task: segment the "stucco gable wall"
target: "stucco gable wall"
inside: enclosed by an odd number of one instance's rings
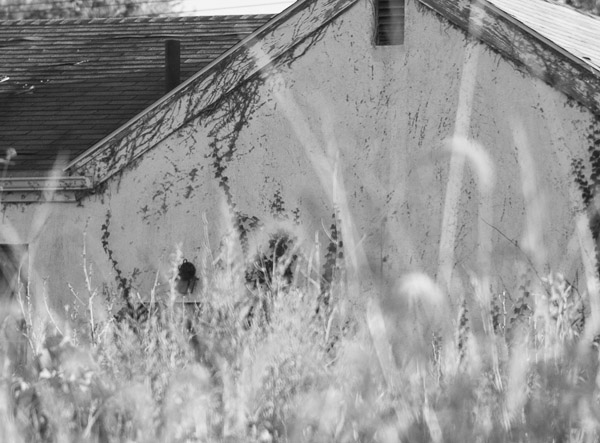
[[[551,270],[567,274],[570,278],[581,277],[580,254],[576,246],[575,219],[583,208],[580,189],[575,182],[571,165],[573,159],[582,158],[589,176],[589,137],[593,115],[559,92],[500,56],[488,47],[467,38],[464,32],[454,27],[426,8],[418,8],[410,1],[412,20],[407,39],[407,68],[409,121],[406,149],[411,152],[404,194],[407,198],[397,200],[398,214],[391,218],[391,223],[404,223],[415,242],[405,241],[390,248],[390,254],[399,254],[404,250],[419,249],[421,253],[419,267],[434,270],[442,281],[449,275],[443,268],[445,258],[451,260],[454,276],[467,283],[471,272],[489,272],[495,279],[495,290],[512,289],[520,284],[514,280],[523,273],[543,275]],[[474,158],[489,159],[495,182],[484,198],[480,194],[476,163],[470,160],[452,162],[448,141],[456,133],[483,147],[484,156]],[[457,146],[464,150],[469,145],[462,143]]]
[[[324,252],[335,207],[354,225],[355,241],[366,245],[365,251],[374,264],[380,262],[379,230],[372,227],[382,224],[382,212],[392,178],[387,147],[397,145],[401,139],[403,112],[399,105],[404,87],[404,48],[373,49],[371,32],[372,12],[369,2],[361,2],[265,71],[224,99],[217,108],[200,116],[163,142],[145,156],[131,173],[123,174],[120,189],[144,189],[132,202],[113,197],[112,203],[144,210],[147,229],[155,231],[165,249],[184,239],[184,255],[195,260],[202,241],[200,227],[202,213],[208,214],[210,242],[214,248],[229,225],[227,207],[235,218],[258,219],[263,228],[247,230],[249,242],[258,241],[283,225],[304,241],[308,253],[318,233]],[[205,178],[192,183],[177,177],[192,167],[202,169]],[[119,223],[129,226],[125,231],[133,230],[134,220],[122,218]],[[170,190],[156,200],[152,195],[167,185]]]
[[[395,81],[403,76],[403,48],[373,50],[371,28],[373,17],[370,2],[360,2],[273,65],[177,131],[108,182],[102,192],[84,198],[79,206],[60,205],[48,206],[50,213],[40,234],[34,239],[31,235],[36,206],[12,205],[5,208],[6,215],[37,252],[34,263],[39,275],[48,278],[47,284],[57,306],[73,297],[65,289],[66,282],[85,295],[81,258],[84,230],[87,243],[87,262],[94,266],[96,282],[108,281],[114,288],[120,279],[132,280],[132,288],[147,296],[156,278],[164,284],[169,264],[169,255],[179,244],[186,259],[199,265],[206,250],[203,218],[207,219],[208,243],[215,252],[224,234],[231,226],[232,214],[248,226],[258,219],[267,232],[285,224],[311,246],[317,232],[324,249],[334,210],[334,201],[353,217],[357,236],[367,232],[363,244],[376,245],[368,225],[381,223],[381,213],[377,211],[386,197],[386,188],[373,178],[390,165],[382,152],[398,137],[399,125],[393,123],[404,114],[395,106],[404,83]],[[264,234],[249,228],[249,242]],[[339,171],[340,183],[334,186],[333,171]],[[56,241],[63,245],[59,252]]]
[[[49,205],[45,225],[38,231],[34,226],[43,207],[12,204],[5,208],[5,216],[35,250],[34,266],[57,306],[72,299],[65,281],[85,295],[81,251],[85,231],[88,263],[94,264],[96,283],[130,279],[133,289],[146,296],[156,279],[164,284],[169,266],[169,255],[179,244],[184,257],[198,264],[206,257],[208,243],[214,252],[235,219],[247,228],[249,243],[284,225],[311,246],[317,232],[324,249],[335,206],[341,219],[345,243],[362,264],[365,274],[391,284],[406,271],[422,270],[433,276],[447,275],[439,265],[448,259],[461,282],[468,282],[469,272],[482,270],[480,250],[494,252],[489,272],[498,277],[512,277],[530,264],[521,251],[504,237],[526,246],[528,220],[544,247],[535,242],[528,256],[542,272],[550,268],[574,275],[580,267],[577,249],[568,249],[574,232],[573,215],[583,207],[570,168],[572,158],[581,158],[588,164],[587,140],[592,114],[571,104],[564,95],[524,73],[480,43],[468,47],[465,35],[428,11],[418,9],[414,1],[408,1],[406,42],[403,47],[375,48],[372,44],[372,11],[370,2],[361,1],[294,51],[187,124],[107,182],[103,192],[84,198],[79,206],[59,204]],[[488,204],[481,206],[476,177],[469,161],[453,175],[445,142],[456,130],[461,88],[467,72],[474,72],[473,97],[468,103],[465,136],[480,143],[491,160],[496,179]],[[456,212],[443,212],[451,176],[457,177]],[[515,133],[521,123],[529,149],[516,149]],[[452,254],[440,254],[440,243],[447,245]],[[251,228],[257,219],[265,228]],[[482,223],[480,213],[492,227]]]
[[[587,158],[590,113],[574,105],[563,95],[480,44],[470,43],[464,33],[409,1],[406,43],[403,47],[374,49],[370,32],[356,33],[371,26],[371,6],[366,1],[357,5],[263,76],[238,91],[231,104],[255,97],[243,116],[237,115],[218,132],[210,126],[230,117],[231,105],[224,102],[219,112],[195,121],[145,159],[146,164],[165,164],[161,153],[201,150],[209,169],[224,168],[213,177],[213,190],[238,213],[268,224],[276,201],[280,198],[289,220],[300,220],[300,232],[310,241],[317,231],[324,240],[335,205],[347,227],[345,241],[357,245],[368,272],[390,284],[406,271],[423,271],[443,279],[446,260],[462,283],[468,283],[471,272],[490,272],[499,291],[508,277],[523,273],[565,272],[572,279],[581,268],[578,250],[572,246],[575,233],[573,219],[583,207],[571,170],[572,158]],[[490,161],[494,179],[489,194],[482,198],[472,160],[453,168],[447,140],[459,130],[463,118],[466,138],[480,144]],[[160,215],[148,224],[165,228],[164,244],[175,230],[176,208],[165,218]],[[231,127],[243,122],[230,153],[226,147]],[[190,219],[183,213],[179,229],[188,232]],[[455,200],[446,205],[447,194],[455,191]],[[216,226],[211,229],[215,240],[222,234]],[[173,161],[178,164],[191,162],[192,157]],[[188,199],[191,207],[198,208],[204,205]],[[170,172],[158,181],[167,184]],[[144,203],[143,207],[157,205],[155,200]],[[210,146],[216,136],[221,142]],[[206,126],[205,132],[192,129]],[[173,193],[174,200],[183,190]]]

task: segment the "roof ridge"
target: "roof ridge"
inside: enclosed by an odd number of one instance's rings
[[[237,19],[256,19],[272,17],[276,14],[245,14],[233,15],[214,15],[192,16],[145,16],[123,17],[107,17],[85,18],[62,18],[40,19],[30,19],[0,20],[0,25],[4,26],[49,25],[109,24],[130,23],[171,23],[200,22]]]

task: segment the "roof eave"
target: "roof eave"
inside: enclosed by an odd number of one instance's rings
[[[297,2],[282,12],[179,86],[72,161],[64,170],[92,178],[94,186],[104,182],[194,118],[240,84],[268,66],[275,60],[353,5],[358,0],[307,0]]]
[[[86,177],[73,176],[69,177],[61,176],[53,176],[49,177],[16,177],[0,178],[0,203],[11,203],[55,202],[74,202],[78,201],[80,196],[89,192],[92,188],[91,180]]]
[[[440,15],[464,31],[470,36],[483,42],[509,60],[586,107],[596,114],[600,114],[600,72],[591,66],[495,6],[484,0],[478,0],[474,2],[450,0],[417,0],[422,4]]]

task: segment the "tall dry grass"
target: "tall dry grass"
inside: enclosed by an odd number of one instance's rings
[[[18,305],[11,313],[5,310],[4,334],[21,329],[29,340],[33,361],[24,369],[11,366],[11,349],[5,349],[0,406],[3,441],[30,442],[200,441],[205,442],[369,442],[428,441],[593,442],[599,438],[598,351],[587,293],[578,291],[559,275],[550,275],[537,286],[525,287],[515,300],[504,293],[495,293],[474,280],[456,308],[435,281],[423,274],[405,275],[383,303],[374,298],[363,309],[345,301],[347,276],[326,286],[308,257],[298,261],[295,280],[281,278],[288,257],[278,257],[271,282],[248,289],[247,267],[257,265],[253,257],[245,259],[233,232],[222,250],[202,272],[206,275],[201,305],[181,306],[164,292],[142,318],[92,320],[91,309],[76,313],[89,321],[57,324],[47,316],[37,336],[30,335],[36,328]],[[108,312],[114,295],[110,292],[94,294],[105,299]],[[9,324],[13,318],[25,319],[25,327]],[[324,306],[323,286],[330,292]]]

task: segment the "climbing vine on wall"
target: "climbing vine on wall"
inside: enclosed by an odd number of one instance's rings
[[[325,256],[325,261],[323,267],[320,301],[319,306],[324,308],[327,313],[331,304],[331,290],[333,282],[341,278],[344,268],[344,247],[341,228],[341,221],[336,210],[332,216],[333,221],[330,226],[329,239]]]
[[[254,216],[250,216],[246,214],[236,211],[234,217],[234,226],[239,236],[240,243],[244,254],[247,254],[249,246],[248,241],[250,233],[254,231],[263,226],[263,224],[258,218]]]
[[[271,202],[270,207],[271,215],[276,219],[282,219],[286,218],[285,215],[285,203],[280,189],[277,189]]]
[[[114,252],[111,248],[109,243],[110,231],[110,224],[112,215],[110,210],[107,210],[105,221],[105,223],[101,225],[101,243],[104,251],[107,255],[110,262],[115,272],[115,278],[118,286],[122,293],[125,300],[129,299],[130,286],[131,286],[130,282],[124,276],[115,257]]]
[[[279,278],[287,285],[291,284],[294,277],[294,269],[299,256],[295,251],[295,246],[297,242],[297,238],[287,232],[281,230],[270,235],[266,247],[259,249],[252,259],[250,264],[246,271],[245,276],[247,284],[252,288],[256,289],[262,285],[271,286],[275,277],[276,272]]]
[[[587,137],[588,143],[588,160],[591,171],[588,179],[586,176],[586,169],[584,160],[580,158],[573,159],[571,165],[575,182],[579,188],[584,206],[588,214],[589,225],[593,238],[596,243],[596,255],[599,271],[600,273],[600,251],[598,247],[598,241],[600,237],[600,206],[596,202],[600,196],[600,117],[597,116],[589,127],[589,132]]]
[[[265,79],[277,74],[277,66],[285,66],[289,67],[300,58],[314,45],[323,38],[326,25],[322,27],[273,62],[273,66],[266,68],[262,71],[250,76],[250,78],[222,97],[209,108],[204,110],[198,117],[210,128],[208,135],[210,141],[208,158],[210,158],[215,178],[219,186],[224,193],[227,204],[232,214],[234,227],[238,231],[243,249],[247,252],[248,234],[262,224],[257,217],[242,213],[238,208],[231,188],[230,177],[227,170],[228,165],[235,157],[237,153],[237,144],[243,128],[247,126],[253,115],[264,103],[261,99],[261,89],[265,84]],[[227,66],[223,71],[224,76],[216,76],[217,85],[212,90],[223,90],[218,86],[227,84],[227,73],[234,73],[238,77],[240,73],[236,66]],[[279,211],[277,216],[281,217],[284,203],[281,193],[276,195],[273,210]],[[249,74],[254,65],[244,65],[241,69]]]
[[[219,110],[207,116],[207,123],[213,125],[208,135],[211,140],[209,144],[210,150],[209,156],[212,160],[212,166],[214,170],[214,175],[225,194],[228,205],[235,212],[235,205],[227,174],[227,164],[233,159],[237,149],[237,142],[242,129],[246,126],[251,115],[259,107],[260,97],[258,91],[263,82],[259,77],[255,77],[233,91],[218,103]]]

